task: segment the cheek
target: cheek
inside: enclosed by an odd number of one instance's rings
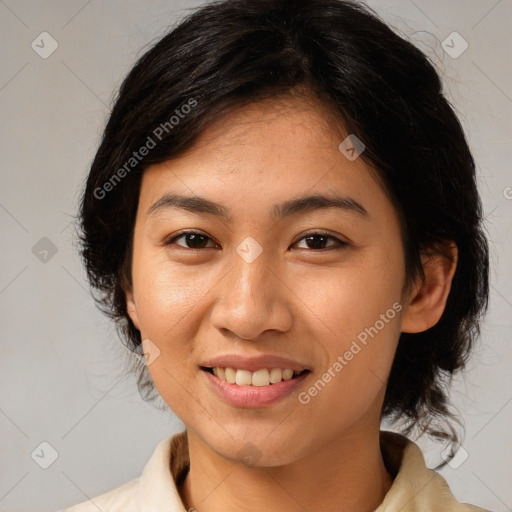
[[[207,273],[203,273],[195,269],[189,269],[177,266],[164,261],[155,261],[148,258],[142,261],[137,272],[134,272],[134,285],[137,292],[137,308],[141,324],[141,329],[146,331],[146,336],[156,335],[160,337],[175,326],[180,328],[175,329],[174,335],[181,331],[187,323],[182,321],[192,314],[200,305],[201,301],[208,293],[214,283],[211,283]]]
[[[149,338],[159,349],[159,357],[147,368],[157,389],[168,403],[175,403],[180,400],[180,384],[184,385],[194,378],[196,356],[195,352],[197,348],[193,341],[198,337],[197,332],[201,325],[201,317],[204,313],[203,301],[207,300],[209,290],[215,285],[215,280],[210,281],[210,276],[198,270],[179,269],[168,262],[145,260],[141,260],[133,276],[135,289],[137,290],[137,306],[142,338]]]
[[[193,384],[196,357],[194,341],[197,337],[197,331],[200,325],[201,302],[207,295],[210,285],[206,276],[197,271],[193,272],[179,271],[167,262],[153,263],[139,266],[139,271],[134,277],[134,285],[138,291],[137,302],[142,337],[150,339],[159,349],[159,356],[147,368],[157,390],[164,400],[180,418],[186,418],[190,403],[190,396],[185,390],[193,391]]]
[[[376,418],[380,415],[380,402],[383,398],[389,373],[393,360],[400,331],[399,310],[400,304],[396,303],[395,308],[390,303],[384,307],[369,311],[364,315],[339,314],[337,322],[332,328],[339,336],[322,339],[328,356],[328,363],[319,368],[316,377],[298,398],[300,403],[311,410],[303,412],[310,418],[310,428],[313,435],[316,428],[322,428],[326,436],[335,435],[341,429],[349,428],[367,414]],[[329,425],[325,425],[325,418],[331,418]],[[340,413],[333,416],[333,409]],[[365,315],[369,320],[360,320]],[[384,316],[384,320],[380,317],[381,311]]]
[[[336,268],[318,269],[293,276],[290,280],[290,287],[298,298],[297,305],[304,304],[303,313],[324,335],[330,351],[343,349],[345,342],[354,338],[366,328],[373,326],[400,298],[404,276],[399,255],[396,255],[395,261],[385,257],[385,250],[362,251],[345,264]],[[393,308],[385,320],[393,320],[397,315]]]
[[[382,253],[369,251],[352,265],[327,272],[304,276],[294,282],[301,283],[293,289],[306,306],[305,312],[316,327],[316,338],[327,355],[319,372],[320,381],[310,395],[323,395],[317,403],[321,407],[335,403],[346,406],[352,410],[364,410],[385,384],[391,367],[400,331],[400,293],[404,277],[399,256],[393,262]]]

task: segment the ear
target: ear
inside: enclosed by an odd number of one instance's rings
[[[452,242],[449,247],[443,252],[422,256],[422,264],[425,275],[425,279],[417,282],[407,301],[405,302],[406,306],[402,316],[401,332],[415,333],[424,331],[435,325],[441,317],[446,305],[457,263],[458,257],[457,246]]]
[[[130,288],[125,292],[126,298],[127,311],[130,317],[136,328],[140,331],[140,325],[137,308],[132,288]]]

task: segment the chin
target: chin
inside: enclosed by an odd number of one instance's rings
[[[211,448],[221,456],[233,462],[250,467],[269,467],[280,466],[288,464],[300,457],[297,452],[297,444],[294,437],[287,435],[283,432],[269,434],[273,429],[264,429],[255,425],[254,427],[244,428],[238,427],[236,433],[232,433],[233,437],[225,432],[222,438],[208,439],[209,435],[205,438]],[[300,445],[304,446],[303,440]]]

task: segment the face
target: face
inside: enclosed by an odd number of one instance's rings
[[[292,462],[353,433],[378,428],[385,387],[401,328],[401,293],[405,279],[404,258],[398,218],[392,204],[363,159],[349,160],[337,147],[347,135],[334,128],[323,106],[295,98],[260,102],[233,111],[203,133],[193,148],[177,159],[149,167],[143,175],[135,227],[132,268],[133,287],[126,296],[129,313],[150,355],[148,368],[159,394],[185,425],[212,450],[226,458],[237,460],[249,440],[260,464],[278,465]],[[296,200],[313,196],[339,199],[336,206],[319,199]],[[176,196],[195,199],[178,201]]]

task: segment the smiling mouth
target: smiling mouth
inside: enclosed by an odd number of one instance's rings
[[[212,374],[229,384],[233,384],[243,386],[254,386],[259,387],[277,384],[283,381],[292,380],[303,374],[311,372],[307,369],[297,371],[287,368],[264,368],[252,371],[227,367],[201,367],[202,370]]]

